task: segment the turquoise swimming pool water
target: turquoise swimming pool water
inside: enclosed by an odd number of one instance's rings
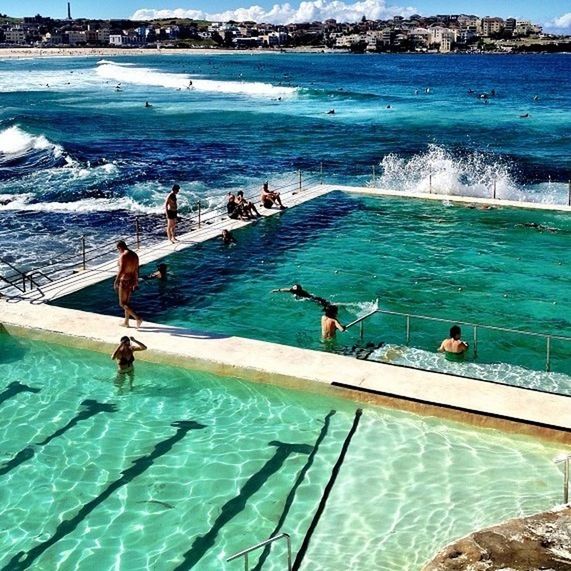
[[[343,444],[355,420],[356,403],[329,395],[294,390],[137,361],[134,382],[119,381],[108,356],[0,334],[0,425],[1,429],[0,500],[3,532],[0,536],[0,569],[32,569],[36,571],[112,569],[123,571],[191,569],[212,570],[243,568],[241,562],[225,563],[226,556],[282,530],[292,534],[294,556],[298,551]],[[301,568],[305,571],[344,569],[416,570],[446,543],[477,528],[510,517],[546,509],[560,501],[561,474],[551,460],[561,450],[545,442],[373,406],[366,406]],[[283,546],[275,545],[262,569],[284,569]]]
[[[571,342],[551,341],[551,374],[545,374],[546,339],[479,329],[477,354],[468,365],[449,364],[434,352],[454,321],[465,321],[552,335],[571,336],[571,271],[570,267],[571,219],[568,214],[500,208],[485,211],[458,205],[393,198],[359,197],[336,192],[236,232],[238,244],[228,249],[216,240],[167,257],[171,275],[166,283],[144,282],[133,301],[146,320],[311,348],[332,350],[320,342],[320,306],[272,291],[299,282],[308,290],[340,305],[340,321],[347,323],[376,306],[377,299],[381,309],[449,319],[443,324],[413,319],[409,347],[405,347],[406,331],[404,318],[378,314],[365,323],[363,344],[385,342],[385,349],[373,355],[390,362],[423,367],[571,394]],[[110,280],[55,302],[60,305],[97,312],[112,312],[116,302]],[[338,336],[336,350],[347,351],[360,342],[358,327]],[[465,326],[463,335],[473,344],[473,330]]]

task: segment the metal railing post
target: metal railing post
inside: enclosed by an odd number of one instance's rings
[[[408,345],[410,342],[410,316],[408,313],[406,316],[406,344]]]
[[[571,206],[571,180],[569,180],[568,183],[568,206]]]
[[[364,337],[364,323],[362,320],[360,323],[360,340],[362,341]]]
[[[473,346],[474,358],[477,358],[478,354],[478,343],[477,330],[477,326],[473,326]]]
[[[570,470],[570,466],[571,454],[566,455],[562,455],[555,458],[554,461],[555,464],[564,463],[563,489],[563,503],[568,505],[569,501],[569,490]]]
[[[302,190],[302,172],[300,168],[298,172],[299,176],[299,192],[303,191]]]
[[[432,173],[430,173],[429,176],[429,194],[432,194]]]
[[[248,557],[248,553],[245,553],[244,556],[245,567],[245,571],[247,571],[249,570]]]
[[[547,335],[546,342],[546,372],[550,372],[551,360],[551,337]]]
[[[199,199],[198,204],[198,226],[200,229],[201,225],[201,202]]]
[[[26,277],[27,277],[25,273],[22,273],[23,287],[23,291],[25,294],[26,290]]]
[[[496,199],[497,183],[496,179],[494,179],[493,188],[493,199]]]
[[[372,178],[373,184],[375,187],[376,183],[376,172],[375,165],[372,165]]]
[[[323,182],[323,162],[321,162],[320,165],[320,183],[322,186]],[[571,180],[570,182],[570,189],[571,187]]]
[[[136,240],[136,245],[137,249],[140,249],[140,229],[139,216],[137,215],[135,219]]]
[[[85,272],[86,268],[86,254],[85,239],[85,235],[82,235],[81,238],[82,259],[82,268]]]

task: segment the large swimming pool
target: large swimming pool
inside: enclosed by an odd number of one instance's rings
[[[317,523],[300,569],[307,571],[416,570],[444,544],[477,528],[511,517],[546,509],[560,501],[561,474],[551,460],[561,450],[543,441],[367,405],[359,418],[356,403],[330,395],[300,391],[137,361],[133,383],[119,379],[108,356],[0,334],[1,505],[0,568],[4,570],[31,569],[35,571],[114,569],[122,571],[219,570],[243,569],[241,562],[225,563],[226,556],[281,531],[290,533],[296,557],[344,444],[346,455],[322,515]],[[275,544],[262,569],[284,569],[284,547]]]
[[[308,290],[340,305],[340,319],[346,323],[379,305],[381,309],[446,319],[443,323],[412,319],[408,347],[404,317],[378,314],[365,322],[363,344],[384,342],[386,347],[371,357],[399,364],[422,367],[571,394],[571,343],[555,340],[551,343],[551,373],[545,375],[546,339],[479,328],[477,358],[472,354],[470,364],[449,364],[434,352],[454,321],[464,321],[552,335],[571,336],[571,270],[569,264],[571,221],[567,213],[506,209],[481,210],[459,205],[393,198],[365,197],[334,193],[235,232],[238,244],[228,248],[215,240],[167,257],[170,273],[168,282],[146,281],[134,297],[136,306],[149,321],[260,339],[314,349],[333,349],[320,344],[320,306],[272,291],[299,282]],[[56,302],[60,305],[97,312],[119,312],[110,280]],[[346,351],[361,342],[357,326],[339,337],[335,350]],[[473,344],[473,329],[464,327],[465,336]]]

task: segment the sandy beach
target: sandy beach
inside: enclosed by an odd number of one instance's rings
[[[309,47],[301,48],[271,49],[234,50],[211,48],[180,49],[176,48],[125,48],[103,47],[82,48],[78,47],[62,48],[42,48],[28,47],[12,48],[0,48],[0,59],[22,59],[43,57],[47,58],[56,57],[112,57],[121,56],[164,55],[221,55],[248,53],[268,53],[272,54],[289,53],[339,53],[345,51]]]

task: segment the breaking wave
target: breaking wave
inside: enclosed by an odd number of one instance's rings
[[[187,74],[170,73],[158,71],[151,68],[137,67],[127,67],[122,64],[111,63],[104,60],[98,63],[97,75],[102,78],[122,83],[162,87],[180,90],[190,90],[265,97],[288,96],[296,93],[298,88],[282,86],[276,86],[266,83],[254,82],[218,81],[195,78]]]
[[[13,161],[39,151],[45,151],[51,154],[54,158],[58,158],[62,156],[64,152],[62,147],[49,141],[44,135],[33,135],[28,133],[17,126],[12,126],[0,132],[0,165],[4,162],[9,161]]]
[[[454,152],[432,143],[425,152],[411,157],[403,157],[396,154],[387,154],[380,163],[381,175],[371,185],[378,188],[416,193],[427,193],[486,198],[491,198],[494,194],[499,199],[553,204],[567,202],[567,184],[548,181],[528,185],[518,184],[512,164],[500,157],[476,152],[466,153]]]

